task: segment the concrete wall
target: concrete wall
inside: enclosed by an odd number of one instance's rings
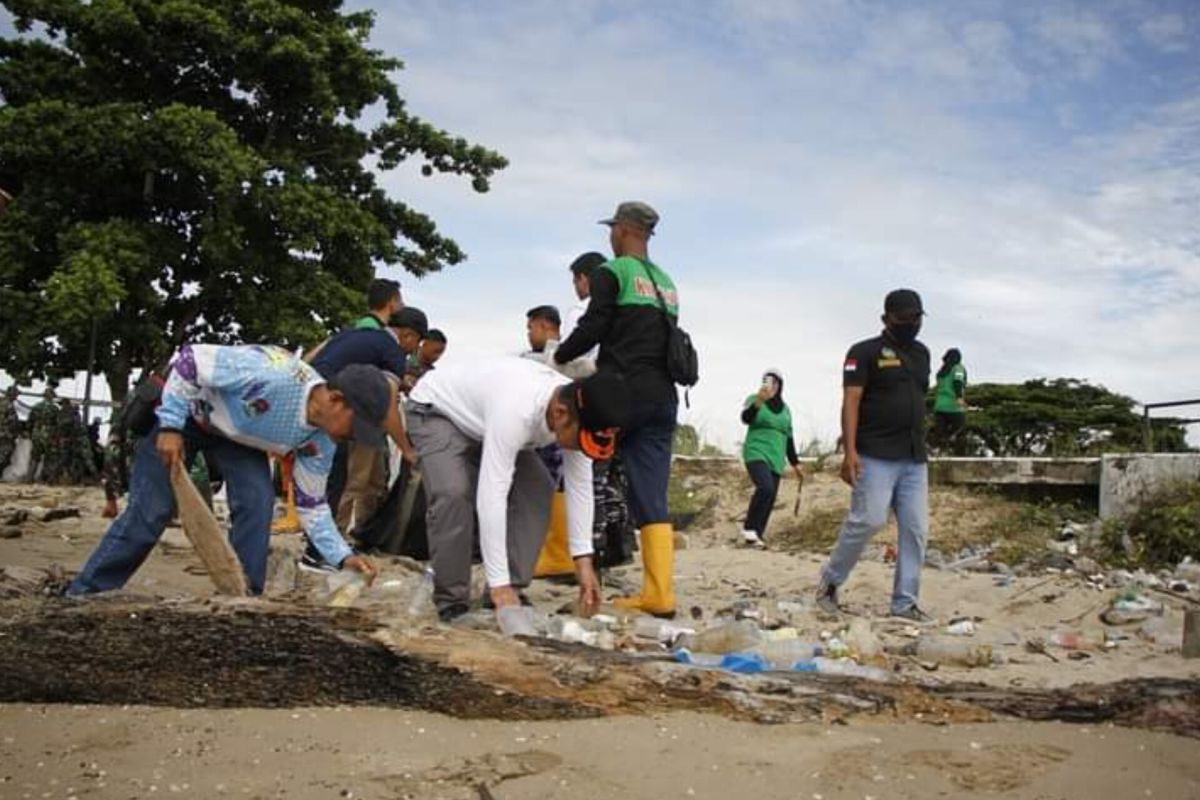
[[[1101,460],[1099,514],[1102,519],[1123,516],[1135,510],[1146,495],[1162,485],[1181,480],[1200,481],[1200,453],[1178,454],[1142,454],[1104,455]]]
[[[988,457],[959,458],[939,457],[930,460],[930,477],[933,483],[953,484],[1035,485],[1097,485],[1100,479],[1100,458]]]

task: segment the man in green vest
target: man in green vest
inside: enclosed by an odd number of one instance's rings
[[[667,492],[678,399],[667,365],[669,326],[666,316],[679,317],[679,296],[670,275],[649,260],[648,243],[660,219],[657,212],[644,202],[621,202],[613,216],[600,222],[610,228],[610,244],[615,258],[594,269],[590,276],[590,304],[573,331],[552,356],[557,364],[566,364],[599,345],[596,370],[623,374],[630,394],[631,412],[618,446],[629,481],[631,510],[639,526],[644,571],[642,592],[638,596],[618,599],[616,605],[662,616],[672,616],[676,610],[673,588],[674,531],[668,515]]]

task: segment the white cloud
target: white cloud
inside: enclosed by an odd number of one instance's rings
[[[1171,53],[1184,52],[1188,50],[1190,46],[1188,39],[1188,27],[1183,15],[1171,13],[1154,16],[1145,20],[1137,28],[1145,40],[1155,47],[1165,52]]]
[[[1156,97],[1112,96],[1104,128],[1097,127],[1093,96],[1070,87],[1103,80],[1107,70],[1137,70],[1115,18],[1054,4],[1031,19],[1002,15],[1003,6],[976,4],[926,11],[850,4],[661,4],[633,13],[621,6],[585,4],[481,6],[405,5],[382,14],[376,40],[408,60],[404,91],[416,113],[504,152],[513,161],[488,196],[474,197],[452,180],[391,182],[392,189],[431,214],[472,254],[469,264],[431,278],[409,293],[451,337],[451,352],[486,353],[520,349],[525,309],[538,302],[570,302],[565,266],[582,249],[605,249],[604,232],[593,223],[618,200],[637,196],[658,206],[664,219],[651,254],[671,271],[683,293],[684,322],[702,347],[702,380],[684,417],[728,446],[741,436],[737,410],[768,364],[783,367],[800,436],[836,437],[841,358],[849,343],[876,333],[883,294],[901,284],[921,289],[930,312],[924,337],[937,357],[948,346],[962,347],[975,381],[1064,375],[1087,378],[1142,399],[1194,392],[1193,378],[1177,368],[1200,349],[1200,333],[1186,320],[1200,318],[1200,179],[1195,165],[1200,99],[1194,85],[1166,86]],[[412,16],[422,19],[418,37],[405,32]]]

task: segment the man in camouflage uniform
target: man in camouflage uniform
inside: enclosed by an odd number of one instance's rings
[[[16,444],[20,431],[20,422],[17,412],[17,400],[18,388],[14,385],[8,388],[0,399],[0,474],[7,468],[15,451]]]
[[[114,404],[110,422],[109,434],[104,448],[101,475],[106,502],[102,515],[105,518],[115,518],[119,515],[118,498],[128,490],[128,466],[136,444],[136,438],[121,424],[122,408],[121,404]]]
[[[34,406],[27,420],[27,428],[29,432],[32,446],[28,480],[33,481],[40,479],[49,482],[50,463],[43,464],[43,460],[49,462],[58,415],[55,392],[48,386],[43,395],[43,400]]]
[[[52,447],[47,459],[51,467],[43,477],[44,482],[71,485],[78,485],[86,477],[94,474],[91,456],[91,449],[86,430],[78,412],[68,399],[64,398],[59,400],[52,440]]]
[[[593,462],[593,481],[595,501],[595,512],[593,530],[593,544],[599,564],[604,567],[613,567],[632,561],[635,537],[625,498],[625,487],[626,479],[619,454],[611,460]]]

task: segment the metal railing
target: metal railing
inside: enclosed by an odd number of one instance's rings
[[[1154,436],[1150,412],[1154,409],[1200,405],[1200,399],[1185,400],[1143,404],[1144,445],[1146,452],[1154,452]],[[1200,418],[1172,420],[1183,425],[1199,423]]]

